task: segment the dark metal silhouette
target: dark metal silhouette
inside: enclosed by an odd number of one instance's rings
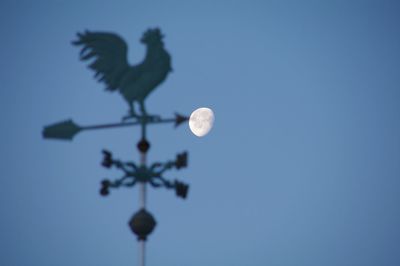
[[[148,29],[143,35],[141,42],[145,44],[147,48],[146,56],[142,63],[131,67],[127,61],[127,45],[117,34],[87,31],[83,33],[78,33],[78,39],[72,43],[83,47],[80,53],[82,61],[93,60],[89,67],[95,71],[95,77],[107,85],[106,90],[111,91],[118,90],[128,103],[130,109],[128,115],[122,118],[124,122],[99,125],[81,126],[70,119],[44,127],[42,134],[44,138],[51,139],[72,140],[80,131],[140,125],[141,129],[141,138],[137,145],[140,155],[140,163],[124,162],[114,159],[111,152],[103,149],[103,158],[102,165],[107,168],[115,167],[124,173],[122,177],[113,181],[106,179],[101,182],[100,195],[107,196],[112,188],[127,187],[139,186],[139,211],[134,214],[129,222],[130,229],[138,236],[140,252],[140,266],[145,265],[145,241],[156,225],[156,221],[151,213],[146,210],[146,184],[156,188],[163,187],[174,190],[177,196],[183,198],[187,197],[189,186],[177,180],[171,181],[164,178],[163,174],[172,168],[179,169],[187,167],[188,153],[184,152],[177,155],[175,159],[163,163],[158,161],[147,166],[147,155],[150,145],[146,138],[146,129],[149,124],[173,123],[177,126],[188,120],[186,116],[175,114],[175,118],[164,118],[148,115],[145,108],[144,102],[149,93],[165,80],[168,74],[172,70],[170,62],[170,56],[164,48],[160,29]],[[139,104],[140,115],[136,114],[134,107],[134,102]],[[125,119],[134,119],[127,123]]]
[[[100,194],[106,197],[109,193],[111,188],[128,187],[133,187],[138,182],[147,183],[155,188],[164,187],[168,189],[174,189],[177,196],[182,198],[186,198],[188,190],[188,185],[176,180],[173,182],[167,180],[162,176],[166,171],[174,168],[179,169],[187,167],[188,156],[188,152],[183,152],[177,155],[175,160],[168,161],[164,163],[156,162],[148,166],[144,165],[138,166],[133,162],[123,162],[112,157],[112,153],[106,150],[103,150],[103,160],[101,164],[106,168],[110,168],[114,167],[123,171],[124,175],[120,178],[113,181],[107,180],[102,180],[101,185]],[[139,150],[148,150],[149,145],[147,141],[141,140],[138,144]]]
[[[72,140],[76,134],[82,131],[86,130],[90,130],[111,128],[131,126],[146,124],[172,123],[177,127],[189,119],[187,118],[189,117],[176,113],[174,118],[168,118],[164,119],[159,117],[156,119],[148,119],[150,118],[145,116],[137,117],[138,121],[132,122],[112,123],[99,125],[81,126],[77,124],[73,121],[71,119],[49,125],[44,128],[42,133],[44,138],[51,139]]]
[[[161,83],[166,79],[168,73],[172,71],[170,54],[164,49],[163,36],[158,28],[147,30],[143,35],[140,41],[145,44],[147,49],[145,59],[139,64],[130,67],[127,58],[127,45],[123,39],[117,35],[112,33],[86,31],[83,33],[77,33],[78,39],[72,43],[75,45],[82,46],[80,57],[83,61],[94,59],[94,61],[88,66],[95,71],[95,77],[100,81],[106,83],[106,90],[110,91],[114,91],[118,90],[128,103],[130,108],[129,113],[124,119],[133,118],[137,117],[134,107],[134,101],[139,104],[142,117],[147,115],[144,102],[147,96]]]
[[[153,215],[143,208],[142,208],[133,215],[131,219],[128,223],[133,233],[137,235],[139,241],[146,241],[147,237],[154,229],[157,223],[153,216]]]

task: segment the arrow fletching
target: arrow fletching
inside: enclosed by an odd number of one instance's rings
[[[82,128],[74,123],[72,120],[68,120],[61,122],[57,123],[44,127],[42,134],[43,134],[43,138],[50,139],[72,140],[73,138]]]

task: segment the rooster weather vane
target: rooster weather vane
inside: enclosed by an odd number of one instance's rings
[[[112,33],[87,31],[77,34],[78,39],[72,42],[73,45],[80,46],[80,60],[89,62],[88,67],[95,72],[95,78],[106,85],[106,90],[112,92],[118,91],[129,105],[128,115],[123,116],[121,122],[100,125],[80,126],[70,119],[44,127],[43,137],[47,139],[55,139],[72,140],[77,133],[86,130],[121,127],[139,125],[141,129],[141,137],[137,145],[140,155],[140,163],[126,162],[115,159],[110,151],[102,150],[103,158],[102,165],[107,168],[115,167],[123,172],[123,176],[115,180],[101,180],[100,195],[107,196],[111,189],[122,187],[132,187],[138,184],[139,188],[139,210],[132,217],[129,222],[130,229],[137,235],[140,248],[139,265],[144,265],[145,243],[146,238],[154,229],[156,222],[152,214],[146,210],[146,184],[156,188],[162,187],[173,189],[178,197],[187,198],[188,185],[177,180],[171,181],[164,178],[163,174],[172,168],[179,169],[187,167],[188,155],[187,151],[177,154],[175,159],[163,163],[157,162],[147,165],[147,155],[150,145],[146,137],[146,129],[148,124],[174,123],[176,127],[189,119],[185,116],[176,113],[174,118],[161,118],[161,116],[148,114],[145,105],[145,101],[148,95],[164,81],[172,70],[171,63],[171,57],[164,47],[163,36],[159,28],[146,30],[140,40],[146,47],[146,54],[144,60],[136,65],[129,65],[127,58],[127,44],[121,37]],[[135,109],[135,104],[138,104],[138,113]]]
[[[74,45],[83,46],[80,53],[82,61],[84,61],[96,58],[89,66],[95,73],[95,77],[100,81],[105,83],[107,91],[118,91],[129,104],[129,114],[123,119],[138,118],[134,108],[134,101],[139,104],[142,116],[148,117],[144,102],[145,98],[161,83],[166,79],[168,74],[172,71],[170,54],[164,49],[163,36],[158,28],[147,30],[143,35],[140,41],[146,45],[147,51],[143,62],[137,65],[129,66],[127,58],[127,45],[125,41],[116,34],[85,31],[87,32],[77,34],[78,40],[73,42]]]

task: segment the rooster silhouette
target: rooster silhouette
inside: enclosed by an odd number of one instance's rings
[[[160,29],[156,28],[145,31],[140,41],[145,44],[147,49],[144,60],[139,64],[131,66],[127,60],[127,44],[122,38],[113,33],[84,31],[84,33],[77,33],[78,40],[72,42],[73,45],[82,46],[80,53],[80,59],[83,61],[94,59],[88,67],[95,71],[95,77],[98,81],[106,83],[106,90],[112,92],[118,90],[123,97],[129,104],[129,114],[122,119],[136,118],[140,117],[135,113],[134,102],[138,102],[142,117],[149,117],[146,111],[144,102],[147,96],[161,83],[165,80],[168,74],[172,71],[171,62],[171,58],[168,52],[164,49],[163,36]]]

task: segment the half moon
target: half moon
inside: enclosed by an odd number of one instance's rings
[[[192,133],[198,137],[202,137],[208,134],[211,129],[213,125],[214,119],[214,114],[212,110],[210,108],[202,107],[203,108],[199,108],[192,112],[189,119],[189,127],[192,132]]]

